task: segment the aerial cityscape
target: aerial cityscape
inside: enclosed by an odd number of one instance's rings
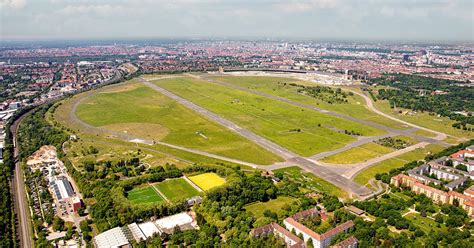
[[[0,247],[97,247],[290,247],[294,248],[359,247],[473,247],[474,241],[474,5],[471,1],[350,1],[346,0],[246,1],[121,1],[101,0],[55,1],[0,0],[0,188]]]

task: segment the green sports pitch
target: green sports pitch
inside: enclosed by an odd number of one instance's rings
[[[154,187],[160,191],[166,198],[172,201],[183,199],[191,198],[191,197],[199,195],[199,192],[183,178],[179,178],[177,179],[171,179],[155,184]]]
[[[165,200],[164,198],[160,196],[152,186],[147,186],[143,187],[138,187],[133,189],[127,193],[127,199],[134,204],[154,204],[164,202]]]

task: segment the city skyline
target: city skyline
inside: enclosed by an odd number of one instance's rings
[[[349,40],[461,42],[473,42],[474,32],[472,11],[473,7],[472,2],[463,0],[451,1],[363,1],[358,2],[341,0],[287,1],[221,1],[217,0],[197,1],[190,0],[172,1],[123,0],[119,1],[100,0],[94,1],[42,0],[38,1],[18,0],[1,0],[0,4],[1,18],[1,40],[32,40],[113,39],[136,38],[148,39],[159,38],[222,38],[235,39],[242,38],[279,39],[284,38],[322,40]]]

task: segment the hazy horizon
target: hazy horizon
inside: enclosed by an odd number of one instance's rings
[[[372,0],[362,1],[340,0],[265,0],[259,1],[203,0],[179,0],[175,1],[165,0],[75,0],[0,0],[1,22],[1,41],[37,41],[82,40],[88,39],[97,40],[185,39],[220,39],[241,40],[250,39],[335,41],[412,42],[434,42],[453,43],[472,42],[474,38],[474,19],[473,14],[474,2],[463,0],[412,0]]]

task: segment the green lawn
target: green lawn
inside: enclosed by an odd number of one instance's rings
[[[314,98],[310,96],[301,94],[297,92],[297,88],[288,84],[291,83],[295,83],[300,85],[313,86],[317,84],[310,82],[298,81],[294,79],[275,77],[270,77],[235,76],[231,77],[215,77],[216,80],[234,84],[253,90],[289,99],[298,102],[317,107],[323,109],[340,113],[354,117],[359,119],[366,120],[384,125],[390,127],[401,129],[405,129],[404,125],[381,116],[369,110],[366,106],[363,98],[355,94],[347,97],[348,103],[340,104],[330,104],[324,101]]]
[[[299,167],[294,166],[288,167],[280,169],[275,170],[272,172],[281,172],[286,176],[297,182],[302,183],[304,187],[310,190],[314,190],[328,193],[341,198],[348,198],[348,194],[343,190],[332,184],[314,175],[314,174],[302,171]]]
[[[247,211],[248,211],[252,212],[256,218],[262,217],[265,210],[269,210],[278,214],[279,215],[284,205],[289,205],[291,206],[296,200],[297,199],[290,197],[280,196],[275,199],[270,200],[267,202],[257,202],[249,204],[243,207]]]
[[[134,204],[152,204],[159,203],[165,201],[155,190],[152,186],[146,186],[144,187],[137,187],[128,192],[127,193],[127,199]]]
[[[353,164],[362,162],[391,152],[395,150],[372,142],[360,146],[352,148],[343,152],[321,159],[322,162],[334,164]]]
[[[184,179],[183,178],[180,178],[176,179],[171,179],[155,184],[154,183],[154,187],[158,189],[166,198],[172,201],[179,199],[186,199],[199,195],[199,192]]]
[[[204,191],[210,190],[211,189],[222,185],[225,183],[225,179],[221,178],[221,177],[214,173],[203,173],[205,174],[201,174],[193,176],[188,177],[191,181]]]
[[[317,112],[305,109],[245,92],[195,79],[185,78],[169,79],[155,81],[156,84],[169,90],[240,125],[241,126],[267,138],[291,150],[304,156],[308,156],[321,152],[340,148],[356,139],[340,132],[344,130],[353,131],[369,136],[382,134],[384,131],[341,119]]]
[[[412,161],[421,160],[429,153],[435,153],[440,151],[444,148],[438,145],[431,144],[423,148],[419,148],[396,157],[383,161],[372,166],[364,170],[357,174],[353,181],[363,185],[367,184],[370,179],[374,178],[376,174],[381,173],[386,173],[393,169],[401,167],[407,163]]]
[[[127,133],[141,138],[157,140],[173,144],[201,150],[212,153],[259,164],[269,164],[281,160],[278,156],[251,142],[223,127],[207,119],[167,97],[143,85],[133,81],[108,91],[102,91],[84,100],[77,108],[76,115],[82,120],[91,125],[108,129],[118,132]]]
[[[416,213],[411,213],[406,215],[405,214],[405,218],[409,219],[412,223],[418,227],[426,233],[428,233],[432,230],[435,229],[445,229],[446,231],[446,227],[443,223],[438,228],[438,223],[431,219],[427,217],[422,217],[420,214]]]

